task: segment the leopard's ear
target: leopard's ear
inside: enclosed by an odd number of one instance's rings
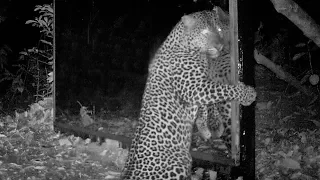
[[[181,19],[182,22],[187,30],[189,30],[193,28],[194,27],[196,23],[196,19],[193,17],[189,15],[184,15]]]
[[[226,24],[229,24],[229,14],[223,10],[222,11],[221,7],[217,6],[215,6],[213,10],[215,11],[220,21]]]

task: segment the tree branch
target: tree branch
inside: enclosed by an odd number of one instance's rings
[[[312,40],[319,48],[320,46],[320,27],[304,10],[300,8],[298,4],[297,4],[291,0],[270,0],[273,4],[277,12],[282,14],[285,16],[292,22],[303,32],[305,36]]]
[[[314,96],[314,93],[306,88],[307,87],[302,86],[298,80],[296,80],[296,78],[289,73],[285,71],[281,68],[281,66],[275,64],[270,60],[258,52],[259,51],[255,49],[254,52],[254,57],[257,63],[263,65],[269,69],[277,75],[277,77],[287,82],[298,89],[302,92],[308,96]]]

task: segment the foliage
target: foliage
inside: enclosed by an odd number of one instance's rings
[[[25,24],[31,24],[41,29],[40,33],[41,33],[42,37],[39,43],[39,47],[35,47],[26,51],[20,53],[22,54],[21,59],[29,58],[30,62],[30,68],[28,72],[33,76],[36,83],[36,87],[37,89],[36,93],[38,96],[45,97],[52,95],[53,91],[53,68],[54,64],[53,53],[53,39],[54,35],[53,18],[53,10],[52,5],[42,5],[44,6],[37,5],[34,11],[39,11],[40,16],[34,20],[28,20]]]
[[[261,143],[256,144],[256,173],[257,179],[261,180],[268,179],[285,179],[285,177],[289,177],[289,179],[318,179],[320,176],[320,162],[319,145],[318,141],[320,133],[320,131],[314,130],[315,131],[308,130],[301,132],[296,131],[292,129],[284,128],[279,129],[270,131],[257,132],[257,136],[261,139]]]
[[[6,70],[5,65],[7,65],[8,60],[7,58],[8,54],[12,52],[11,48],[10,47],[6,45],[2,45],[0,48],[0,70]]]
[[[318,103],[310,102],[308,107],[299,107],[300,103],[296,102],[299,98],[298,96],[287,98],[283,96],[274,101],[270,100],[270,96],[268,93],[268,101],[259,102],[256,104],[257,120],[256,118],[255,150],[256,162],[255,160],[256,172],[256,180],[283,179],[319,179],[320,175],[320,146],[319,142],[320,132],[319,128],[320,124],[318,120]],[[277,93],[277,97],[282,96]],[[303,96],[300,100],[304,100]],[[291,100],[295,99],[295,103]],[[283,105],[286,105],[285,109]]]
[[[44,98],[44,100],[31,105],[29,110],[21,113],[16,112],[15,117],[8,116],[0,118],[0,157],[1,155],[0,163],[1,167],[0,172],[0,179],[18,179],[22,177],[25,179],[115,179],[120,173],[119,167],[123,167],[128,151],[119,147],[119,142],[107,139],[102,144],[94,143],[89,140],[85,140],[72,136],[62,136],[53,131],[53,98]]]
[[[29,20],[25,23],[40,28],[40,32],[41,36],[37,47],[34,47],[20,52],[19,64],[12,65],[18,69],[13,74],[12,70],[4,69],[4,77],[1,77],[0,82],[7,80],[11,80],[11,86],[10,91],[7,92],[6,97],[14,97],[16,93],[21,93],[26,92],[36,95],[36,101],[45,97],[52,96],[53,90],[53,67],[54,63],[53,54],[53,39],[54,35],[53,18],[53,11],[52,4],[50,5],[44,4],[46,5],[37,5],[34,10],[39,12],[40,16],[35,18],[35,20]],[[2,48],[0,58],[1,64],[5,64],[6,60],[5,55],[9,48]]]

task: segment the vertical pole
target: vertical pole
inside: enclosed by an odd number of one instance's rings
[[[253,42],[254,32],[253,13],[255,9],[253,8],[254,1],[246,0],[229,0],[230,28],[230,44],[231,66],[231,80],[234,85],[239,79],[248,85],[254,85],[254,67],[253,48],[254,50]],[[243,179],[255,179],[255,117],[254,106],[245,107],[239,108],[239,103],[232,102],[232,156],[235,161],[235,165],[240,165],[243,170]],[[239,148],[240,147],[240,156],[237,155]],[[241,146],[239,142],[239,137],[240,138]],[[239,120],[242,122],[239,124]],[[239,127],[240,125],[240,133],[239,131]]]
[[[229,4],[230,26],[230,46],[231,68],[231,83],[233,84],[237,84],[239,78],[238,75],[239,54],[238,37],[238,4],[237,6],[238,1],[236,0],[229,0]],[[239,136],[239,103],[237,102],[232,102],[231,105],[232,113],[231,120],[232,118],[231,129],[232,141],[231,145],[231,149],[232,157],[235,161],[235,165],[239,165],[240,161],[239,150],[240,143]]]
[[[241,80],[247,85],[254,86],[254,69],[255,61],[253,56],[254,48],[254,17],[256,17],[254,13],[258,6],[254,6],[254,3],[260,1],[248,0],[238,0],[238,10],[239,16],[238,20],[239,24],[239,61],[242,66],[242,70],[239,74]],[[240,125],[240,139],[241,145],[240,150],[241,154],[240,158],[241,166],[244,170],[244,179],[255,179],[255,116],[254,105],[250,105],[252,106],[242,107],[240,113],[241,124]]]
[[[53,100],[53,118],[55,124],[56,116],[56,81],[57,83],[56,74],[56,33],[55,29],[56,21],[56,10],[55,12],[56,5],[56,1],[54,0],[52,5],[53,11],[53,29],[54,36],[53,37],[53,88],[53,94],[52,92]]]

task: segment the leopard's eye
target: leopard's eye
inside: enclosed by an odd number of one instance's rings
[[[223,33],[221,28],[218,26],[216,26],[216,28],[220,36],[223,37]]]
[[[217,27],[217,30],[220,32],[223,30],[219,27]]]

